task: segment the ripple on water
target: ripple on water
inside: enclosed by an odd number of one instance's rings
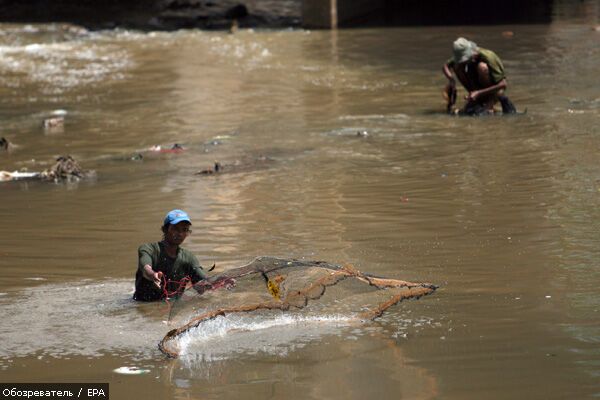
[[[0,348],[0,358],[22,356],[38,352],[59,358],[69,355],[97,356],[102,353],[116,351],[130,351],[136,353],[145,353],[155,349],[147,343],[154,343],[165,331],[161,318],[146,317],[143,305],[136,304],[128,295],[131,291],[131,280],[118,282],[90,283],[79,282],[68,285],[43,285],[30,288],[15,296],[2,296],[0,303],[0,312],[3,316],[3,323],[0,330],[4,345]]]
[[[196,295],[185,296],[183,301],[176,303],[178,310],[174,314],[166,303],[137,303],[131,300],[131,280],[99,282],[82,281],[67,285],[60,284],[43,285],[29,288],[14,296],[0,296],[0,311],[4,317],[0,331],[4,344],[0,349],[0,360],[33,354],[58,358],[66,358],[74,355],[93,357],[108,353],[125,353],[143,357],[155,357],[157,353],[155,344],[173,327],[181,325],[199,313]],[[352,286],[330,288],[327,295],[318,301],[311,302],[307,308],[294,311],[265,311],[249,314],[231,314],[208,321],[176,340],[186,362],[224,360],[240,354],[264,354],[283,356],[327,335],[347,335],[347,328],[354,327],[353,336],[369,333],[369,326],[361,324],[355,315],[369,304],[377,304],[386,293],[379,291],[351,294]],[[394,316],[394,324],[401,330],[413,324],[411,319],[398,324],[398,316]],[[208,308],[219,308],[219,298]],[[177,313],[184,318],[177,321]],[[222,296],[228,297],[229,293],[222,292]]]

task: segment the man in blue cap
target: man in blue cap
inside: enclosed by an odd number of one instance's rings
[[[194,284],[206,279],[206,275],[195,256],[189,251],[180,247],[180,246],[191,232],[191,221],[187,213],[178,209],[169,212],[166,216],[161,229],[163,233],[163,241],[144,244],[139,247],[138,252],[139,261],[136,275],[134,299],[142,301],[153,301],[181,295],[189,283]],[[205,288],[212,286],[206,281],[207,285],[199,285],[197,290],[201,293]]]

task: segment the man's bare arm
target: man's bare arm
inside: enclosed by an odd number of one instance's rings
[[[444,64],[442,69],[443,73],[448,80],[449,80],[450,84],[455,84],[455,79],[453,75],[448,66],[448,64]]]
[[[479,97],[494,94],[501,90],[506,89],[507,85],[506,79],[502,79],[499,83],[480,90],[476,90],[469,93],[465,98],[470,101],[476,101]]]
[[[147,264],[143,267],[142,273],[144,278],[148,280],[153,282],[160,290],[161,287],[162,279],[163,275],[160,271],[158,272],[154,271],[151,265]]]

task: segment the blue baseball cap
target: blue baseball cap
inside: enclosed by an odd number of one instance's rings
[[[191,225],[191,221],[188,215],[185,211],[178,209],[174,209],[167,214],[164,220],[164,225],[173,225],[177,224],[182,221],[189,222]]]

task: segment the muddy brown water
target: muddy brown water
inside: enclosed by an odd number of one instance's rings
[[[594,397],[600,395],[600,311],[598,226],[600,203],[599,133],[600,95],[597,72],[600,56],[597,4],[583,1],[587,16],[569,9],[545,25],[363,29],[337,31],[240,31],[234,35],[191,31],[171,33],[101,32],[84,35],[55,26],[1,25],[0,30],[0,133],[17,146],[0,156],[0,170],[43,170],[60,154],[72,154],[95,178],[77,183],[14,182],[1,184],[0,229],[0,381],[109,382],[111,398],[331,398],[477,399]],[[167,210],[180,207],[189,211],[195,230],[185,244],[204,264],[223,269],[241,265],[260,255],[345,262],[374,274],[441,285],[435,295],[398,305],[376,322],[354,325],[341,318],[292,320],[277,314],[221,322],[190,338],[188,357],[166,361],[155,346],[169,328],[165,304],[135,304],[130,300],[138,244],[159,239],[159,225]],[[465,34],[502,56],[510,79],[510,98],[528,114],[519,117],[451,118],[443,115],[441,63],[449,57],[451,40]],[[244,162],[244,167],[225,175],[199,176],[193,173],[211,167],[216,160],[226,164]],[[67,112],[63,129],[43,130],[42,120],[58,108]],[[181,142],[188,150],[179,154],[154,154],[143,151],[154,145],[167,146]],[[114,368],[134,365],[151,371],[139,376],[116,375]],[[144,152],[143,161],[128,159],[137,152]]]

